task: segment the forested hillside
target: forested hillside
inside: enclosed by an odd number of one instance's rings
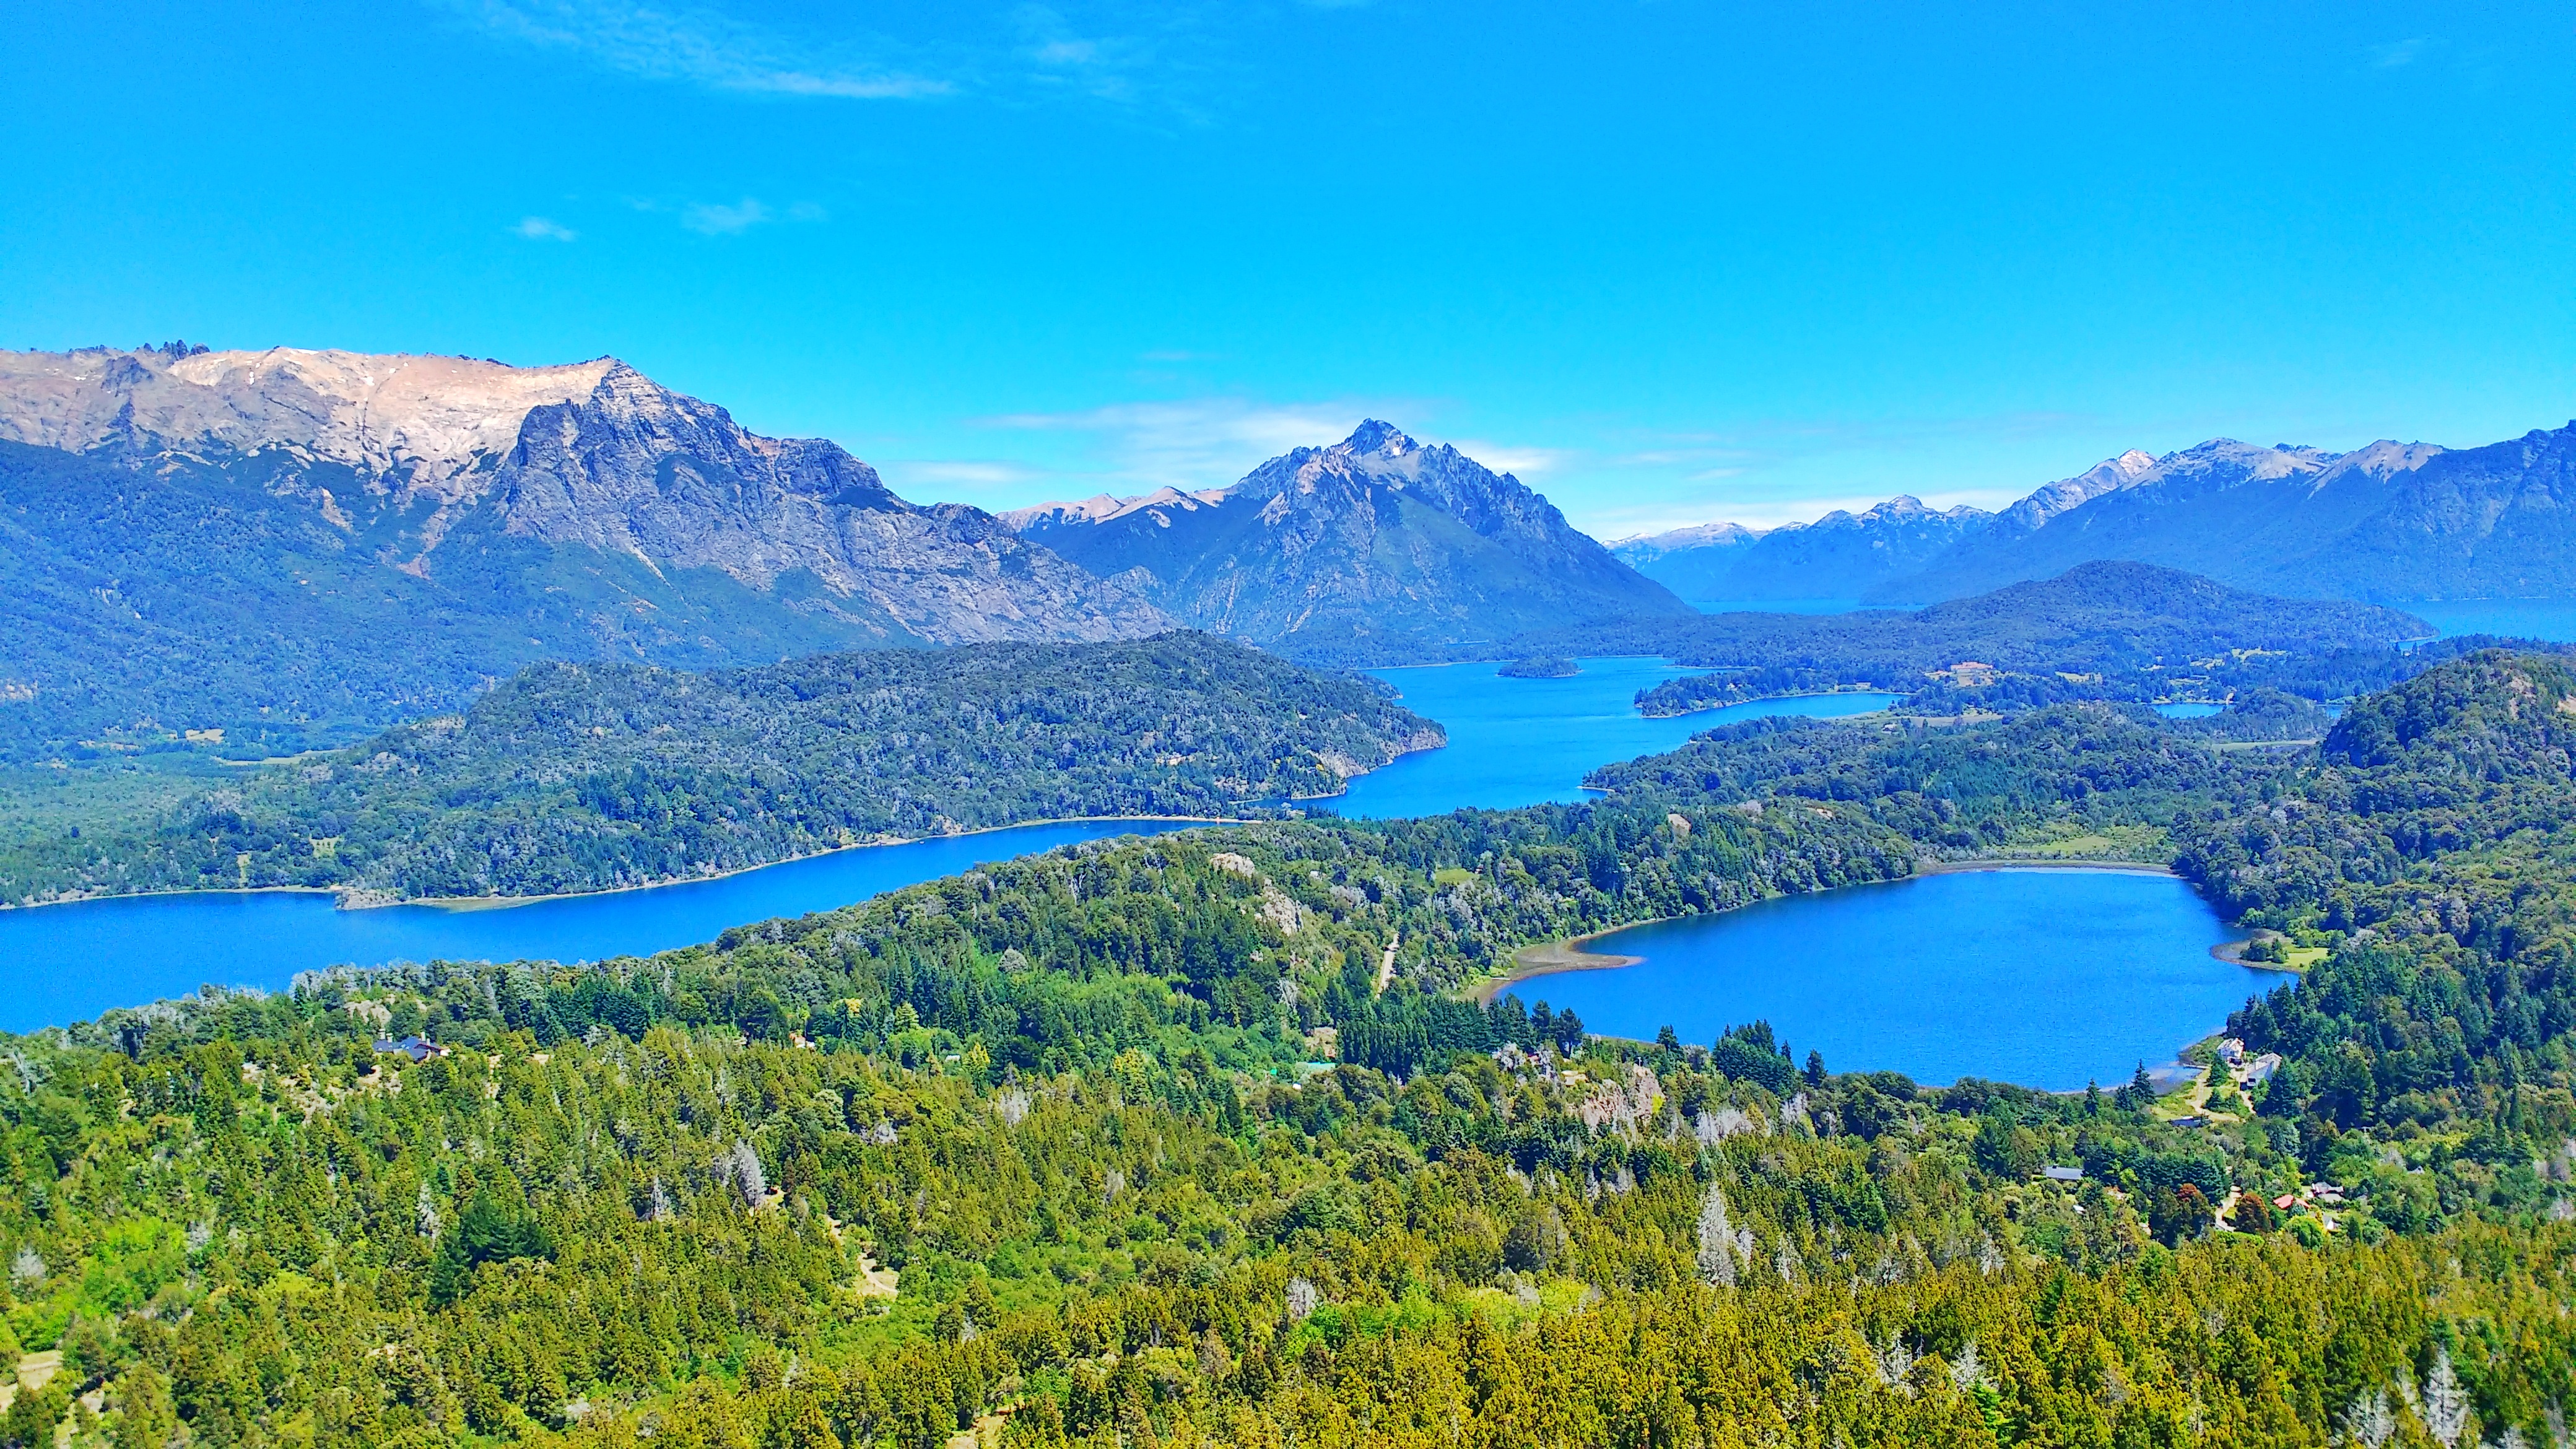
[[[2284,599],[2236,590],[2184,572],[2138,564],[2093,562],[2048,579],[1913,611],[1875,610],[1839,615],[1740,613],[1631,621],[1533,633],[1504,641],[1503,654],[1660,654],[1687,665],[1818,670],[1847,683],[1910,689],[1931,672],[1969,661],[2028,674],[2191,672],[2196,663],[2253,651],[2309,655],[2342,649],[2380,647],[2433,634],[2430,625],[2395,610],[2347,603]]]
[[[4,1433],[223,1444],[934,1445],[986,1414],[1010,1444],[2551,1444],[2576,1398],[2576,1115],[2557,815],[2567,775],[2568,682],[2553,663],[2490,655],[2451,664],[2350,712],[2321,751],[2274,762],[2084,704],[1958,729],[1760,722],[1608,776],[1604,801],[1397,823],[1272,822],[1065,849],[647,960],[327,973],[270,999],[212,993],[17,1041],[0,1085],[0,1248],[14,1257],[0,1309],[20,1347],[62,1349],[64,1374],[13,1409]],[[1920,857],[2010,846],[2068,826],[2162,832],[2185,870],[2261,893],[2253,910],[2326,959],[2242,1023],[2290,1060],[2256,1102],[2216,1100],[2189,1126],[2139,1084],[2059,1098],[1971,1080],[1940,1088],[1782,1053],[1759,1022],[1710,1043],[1614,1043],[1513,994],[1478,1008],[1454,992],[1526,941],[1909,871]],[[424,1031],[453,1049],[418,1062],[368,1046],[378,1031]]]
[[[1257,801],[1336,794],[1348,776],[1442,741],[1442,732],[1363,679],[1326,675],[1202,635],[1175,633],[1133,644],[1007,644],[818,655],[768,667],[696,673],[627,665],[536,665],[477,701],[468,712],[397,728],[352,749],[269,769],[189,798],[148,826],[39,833],[0,858],[0,899],[236,885],[326,886],[392,896],[532,895],[602,889],[739,869],[847,844],[1066,817],[1236,814]]]

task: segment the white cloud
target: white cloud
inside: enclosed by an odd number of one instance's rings
[[[1024,39],[1019,56],[1029,68],[1029,79],[1042,87],[1073,90],[1103,100],[1126,102],[1137,98],[1136,75],[1158,63],[1155,48],[1148,40],[1130,36],[1086,35],[1077,33],[1062,14],[1045,4],[1021,5],[1012,15]]]
[[[757,199],[746,197],[741,202],[731,205],[699,203],[686,206],[681,213],[681,225],[691,231],[710,236],[738,234],[773,218],[770,210]]]
[[[548,218],[531,215],[522,218],[513,229],[520,237],[532,240],[563,242],[568,243],[576,240],[578,233]]]
[[[1042,479],[1049,475],[1015,462],[976,460],[884,460],[876,466],[900,492],[909,486],[923,484],[964,488],[970,490],[1005,488]]]
[[[948,94],[952,83],[894,67],[880,57],[895,47],[874,38],[865,43],[803,40],[708,9],[682,5],[666,7],[626,0],[448,0],[449,8],[485,31],[524,44],[577,54],[604,68],[643,79],[697,84],[714,90],[785,96],[845,99],[903,99]]]

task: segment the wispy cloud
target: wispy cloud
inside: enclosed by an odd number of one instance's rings
[[[1008,488],[1048,478],[1046,472],[1015,462],[1000,460],[886,460],[879,463],[880,472],[900,491],[921,485],[980,491]]]
[[[2431,42],[2431,37],[2415,37],[2370,47],[2368,52],[2372,66],[2379,69],[2393,69],[2411,64],[2422,55]]]
[[[1056,9],[1039,3],[1020,6],[1012,16],[1024,40],[1019,53],[1032,79],[1040,85],[1070,89],[1104,100],[1124,102],[1137,98],[1139,75],[1157,62],[1153,44],[1135,35],[1083,34]]]
[[[772,219],[772,214],[768,207],[757,199],[747,197],[736,204],[695,203],[683,208],[680,219],[681,225],[690,231],[709,236],[738,234]]]
[[[1402,405],[1357,402],[1274,405],[1235,399],[1205,399],[1188,401],[1123,404],[1074,413],[1010,415],[983,420],[986,426],[1008,430],[1057,434],[1095,465],[1080,471],[1091,483],[1082,492],[1144,493],[1166,485],[1189,491],[1232,484],[1261,462],[1300,446],[1326,445],[1344,439],[1364,416],[1402,415]]]
[[[569,243],[577,239],[577,232],[546,217],[531,215],[522,218],[512,230],[519,236],[531,240]]]
[[[1464,439],[1446,440],[1459,451],[1495,472],[1513,474],[1528,483],[1560,467],[1577,456],[1571,450],[1510,445]]]
[[[448,8],[484,31],[518,43],[575,54],[606,69],[648,80],[690,83],[721,91],[782,96],[864,100],[917,98],[949,93],[954,84],[889,59],[900,48],[880,37],[817,39],[795,36],[706,8],[635,3],[631,0],[448,0]]]

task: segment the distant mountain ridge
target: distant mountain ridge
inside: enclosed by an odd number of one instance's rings
[[[2576,596],[2576,421],[2566,427],[2469,450],[2383,440],[2345,454],[2291,445],[2261,447],[2222,437],[2156,458],[2134,449],[2069,478],[2046,484],[1997,514],[1962,508],[1935,515],[1904,495],[1861,514],[1833,513],[1813,524],[1756,532],[1721,523],[1619,542],[1614,552],[1694,599],[1849,598],[1894,605],[1965,597],[2099,560],[2124,560],[2184,569],[2236,586],[2289,596],[2353,598],[2394,603],[2451,598]]]
[[[1898,495],[1859,513],[1836,509],[1811,522],[1755,530],[1731,523],[1710,524],[1620,540],[1610,546],[1614,555],[1694,602],[1762,602],[1859,599],[1865,592],[1922,568],[1955,543],[1986,528],[1996,515],[1964,505],[1936,511],[1911,495]]]
[[[1690,612],[1686,604],[1572,527],[1551,503],[1509,474],[1497,474],[1447,445],[1425,447],[1386,422],[1368,419],[1340,444],[1298,449],[1268,461],[1226,489],[1039,506],[1004,516],[1021,534],[1108,579],[1126,584],[1193,627],[1251,640],[1302,658],[1371,663],[1398,658],[1417,648],[1493,638],[1543,625]]]
[[[475,690],[537,658],[607,658],[695,666],[764,661],[817,648],[1029,639],[1102,640],[1146,636],[1171,622],[1130,588],[1093,577],[970,506],[915,506],[889,491],[873,469],[827,440],[774,440],[745,431],[723,409],[668,390],[614,359],[532,369],[473,359],[319,351],[213,352],[179,348],[0,354],[0,581],[0,626],[0,751],[107,731],[221,727],[239,732],[329,718],[353,730],[460,703]]]

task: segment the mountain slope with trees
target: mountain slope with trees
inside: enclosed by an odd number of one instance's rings
[[[817,655],[761,668],[694,673],[630,665],[536,665],[477,701],[469,711],[398,728],[340,753],[283,764],[199,793],[143,828],[59,831],[24,842],[0,862],[6,899],[250,884],[328,887],[385,897],[543,895],[637,885],[745,868],[843,845],[1075,816],[1236,814],[1258,801],[1339,793],[1345,778],[1445,738],[1367,680],[1325,675],[1204,635],[1175,633],[1131,644],[972,646]]]

